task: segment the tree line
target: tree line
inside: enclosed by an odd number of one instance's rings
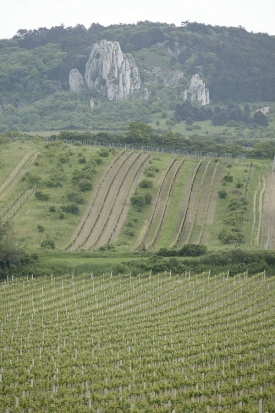
[[[185,121],[187,125],[191,125],[195,121],[202,121],[210,118],[213,126],[222,126],[227,124],[230,126],[234,126],[239,123],[242,123],[246,126],[258,126],[267,127],[269,123],[266,115],[260,110],[253,112],[249,104],[245,104],[243,109],[237,104],[232,102],[224,106],[216,106],[213,110],[208,106],[200,106],[193,104],[189,101],[185,101],[184,103],[176,105],[174,113],[174,120],[178,122]]]

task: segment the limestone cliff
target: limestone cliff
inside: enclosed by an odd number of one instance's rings
[[[206,105],[210,103],[209,95],[209,91],[205,86],[205,85],[200,78],[201,77],[197,74],[196,74],[192,76],[189,88],[188,89],[184,91],[184,100],[198,100],[201,104],[202,105]]]
[[[72,69],[70,72],[69,77],[69,84],[70,90],[76,93],[80,93],[82,89],[83,91],[84,85],[84,81],[83,77],[80,72],[76,69]]]
[[[96,90],[107,99],[112,100],[119,100],[125,98],[133,97],[140,88],[140,77],[138,68],[133,58],[130,54],[124,54],[121,50],[119,43],[103,40],[93,45],[89,58],[86,64],[86,68],[84,76],[85,85],[91,90]]]

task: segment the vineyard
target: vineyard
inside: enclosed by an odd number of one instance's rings
[[[20,412],[167,412],[228,412],[271,413],[275,411],[275,309],[274,305],[275,279],[266,277],[265,272],[249,278],[246,273],[232,277],[227,273],[216,275],[206,273],[198,275],[187,273],[180,275],[168,273],[115,276],[111,273],[95,277],[91,273],[80,276],[11,278],[1,283],[0,316],[1,321],[0,368],[0,410],[7,413]]]
[[[217,158],[146,152],[65,144],[59,141],[49,143],[40,141],[8,142],[0,148],[0,220],[13,222],[18,241],[32,249],[40,249],[42,245],[55,245],[56,250],[77,251],[97,251],[101,248],[112,248],[122,252],[144,249],[153,251],[162,248],[180,248],[187,244],[203,244],[211,248],[220,249],[226,246],[242,245],[245,249],[275,249],[275,190],[275,175],[270,161],[253,161],[228,158]]]

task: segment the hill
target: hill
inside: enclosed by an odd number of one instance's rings
[[[181,248],[186,244],[202,244],[215,249],[239,245],[246,249],[275,248],[273,197],[273,176],[271,160],[247,159],[235,158],[227,154],[220,156],[209,153],[203,157],[199,152],[165,153],[132,149],[86,145],[81,143],[67,144],[59,140],[44,142],[36,137],[36,142],[31,140],[11,140],[1,144],[0,216],[2,221],[13,220],[17,239],[30,250],[39,250],[44,247],[70,251],[85,250],[89,251],[108,248],[124,251],[144,249]]]
[[[113,25],[106,27],[94,24],[88,29],[80,25],[66,28],[62,26],[28,31],[20,29],[13,39],[0,41],[0,131],[11,130],[23,130],[28,131],[73,129],[86,130],[123,130],[131,119],[143,122],[160,122],[166,117],[165,130],[180,121],[174,113],[177,104],[182,104],[184,93],[193,75],[198,74],[209,90],[211,102],[214,106],[229,103],[275,102],[274,58],[275,46],[275,37],[260,33],[250,33],[240,27],[222,27],[186,22],[180,27],[163,23],[140,22],[135,25]],[[118,42],[123,53],[133,59],[138,69],[141,85],[147,92],[146,99],[139,98],[121,102],[104,100],[105,78],[98,78],[99,87],[77,94],[69,90],[69,75],[73,68],[83,77],[92,47],[103,40],[110,42]],[[235,117],[233,121],[240,122]]]

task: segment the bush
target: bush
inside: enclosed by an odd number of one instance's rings
[[[38,232],[44,232],[44,227],[41,225],[37,225]]]
[[[146,193],[144,196],[144,200],[145,204],[150,204],[152,200],[152,195],[150,193]]]
[[[62,211],[65,212],[75,214],[79,214],[79,208],[77,204],[75,203],[71,204],[70,204],[62,207]]]
[[[205,245],[199,244],[185,244],[179,251],[179,255],[182,256],[199,256],[204,254],[207,252],[207,248]]]
[[[78,159],[78,163],[82,164],[86,163],[86,158],[83,156]]]
[[[80,195],[76,192],[71,193],[67,194],[67,199],[72,202],[79,204],[83,204],[84,202],[84,200],[81,195]]]
[[[233,182],[233,176],[229,173],[223,177],[223,181],[226,182]]]
[[[50,180],[45,181],[45,186],[49,188],[55,188],[62,187],[62,183],[58,180],[54,179],[50,179]]]
[[[131,204],[136,208],[140,210],[144,205],[145,203],[144,196],[140,195],[136,195],[138,194],[131,196]]]
[[[92,185],[90,181],[86,180],[83,180],[79,182],[78,185],[79,190],[83,192],[86,191],[90,191],[92,189]]]
[[[149,180],[143,179],[145,180],[142,180],[139,184],[140,187],[143,188],[152,188],[153,186],[153,182]]]
[[[40,191],[36,191],[35,194],[36,199],[40,201],[45,201],[49,200],[50,196],[49,194],[45,194]]]
[[[218,192],[219,198],[223,199],[226,198],[227,194],[228,193],[224,190],[221,190]]]
[[[55,249],[55,241],[52,239],[48,237],[48,238],[42,241],[40,245],[42,247],[40,248],[47,249]]]
[[[56,207],[53,205],[52,204],[49,208],[50,213],[51,212],[55,212],[56,211]]]

